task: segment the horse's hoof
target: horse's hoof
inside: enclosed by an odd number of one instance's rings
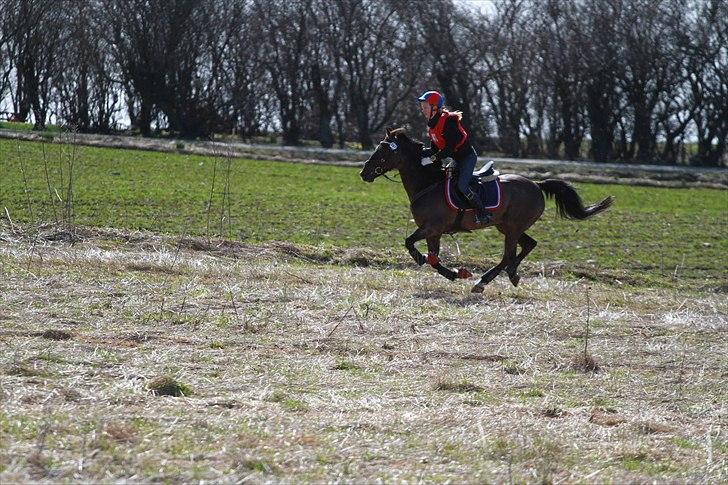
[[[480,284],[476,284],[471,290],[472,293],[482,293],[484,290],[484,286]]]
[[[516,274],[512,275],[509,275],[509,278],[514,287],[517,287],[519,283],[520,279],[520,275]]]
[[[458,271],[457,276],[458,278],[463,279],[468,279],[472,277],[473,276],[471,272],[466,268],[461,267]]]

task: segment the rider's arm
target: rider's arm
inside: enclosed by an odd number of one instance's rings
[[[462,134],[458,128],[456,119],[454,117],[450,117],[445,122],[443,131],[443,135],[445,142],[444,148],[435,154],[436,158],[440,160],[452,156],[458,143],[461,141]]]

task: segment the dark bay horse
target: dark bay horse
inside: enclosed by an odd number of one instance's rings
[[[564,218],[584,220],[610,207],[613,201],[611,196],[596,204],[585,207],[575,189],[564,181],[553,179],[535,182],[521,176],[508,174],[500,176],[501,186],[501,203],[492,213],[492,222],[488,225],[475,224],[474,211],[467,211],[459,221],[458,211],[450,208],[444,198],[445,177],[439,164],[421,165],[421,156],[424,144],[411,140],[401,128],[388,131],[384,139],[365,163],[360,175],[365,182],[372,182],[379,176],[391,170],[398,170],[404,187],[410,200],[410,208],[418,228],[405,241],[405,246],[419,266],[428,263],[449,280],[472,277],[467,269],[461,268],[456,272],[442,265],[439,259],[440,241],[443,234],[476,230],[493,225],[505,236],[504,250],[502,260],[483,275],[471,291],[481,293],[485,286],[505,269],[514,287],[519,283],[518,267],[521,262],[535,247],[537,242],[525,233],[541,216],[545,207],[544,195],[554,197],[558,214]],[[424,256],[416,249],[415,243],[423,239],[427,240],[428,256]],[[522,250],[516,253],[518,244]]]

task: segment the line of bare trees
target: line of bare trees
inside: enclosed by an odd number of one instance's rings
[[[441,89],[450,108],[461,110],[477,147],[517,156],[672,163],[718,166],[725,164],[728,135],[728,2],[721,0],[494,0],[492,8],[481,12],[454,0],[411,1],[407,0],[0,0],[0,101],[7,120],[32,121],[39,130],[52,120],[86,132],[111,132],[128,123],[133,131],[148,135],[164,131],[184,137],[208,137],[215,133],[236,133],[244,139],[270,132],[280,133],[285,144],[295,145],[306,139],[318,140],[325,148],[355,140],[368,150],[386,126],[410,123],[418,136],[423,124],[418,118],[414,97],[425,89]]]

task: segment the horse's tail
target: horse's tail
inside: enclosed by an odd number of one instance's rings
[[[555,198],[556,206],[559,215],[563,218],[583,220],[605,210],[611,206],[614,200],[612,195],[595,204],[585,207],[580,197],[574,188],[566,182],[555,179],[548,179],[537,183],[546,196]]]

